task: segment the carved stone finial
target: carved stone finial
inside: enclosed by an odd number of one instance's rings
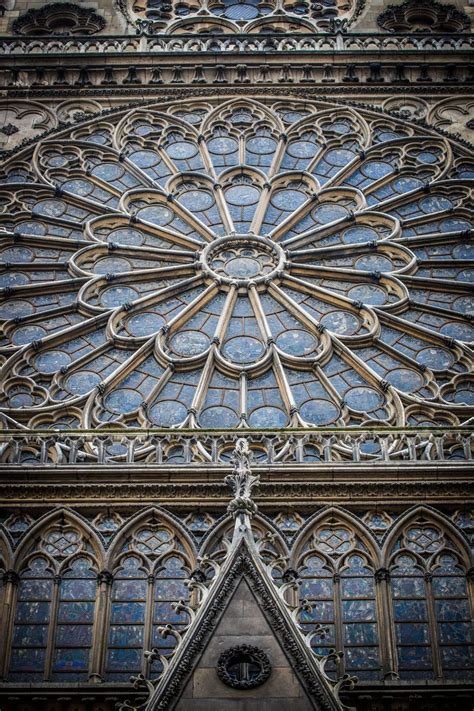
[[[228,507],[228,512],[235,517],[240,513],[246,513],[250,516],[254,515],[258,509],[251,497],[253,487],[259,484],[259,476],[252,474],[250,465],[251,461],[251,452],[247,440],[243,438],[239,438],[236,443],[231,462],[234,464],[233,473],[225,477],[225,482],[231,489],[234,495]]]

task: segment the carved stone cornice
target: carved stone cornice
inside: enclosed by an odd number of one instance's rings
[[[418,503],[422,500],[466,501],[474,498],[474,483],[466,479],[453,481],[373,481],[335,482],[329,481],[307,482],[261,482],[258,495],[254,497],[257,502],[280,503],[289,500],[306,504],[310,502],[345,501],[353,499],[361,501],[392,501],[396,499]],[[122,484],[104,483],[76,483],[64,484],[54,483],[46,484],[29,483],[25,484],[8,484],[0,485],[0,496],[7,502],[44,502],[46,497],[50,503],[64,502],[107,501],[173,501],[180,500],[185,504],[187,499],[190,503],[203,498],[215,504],[228,501],[227,488],[220,483],[151,483],[126,483]]]

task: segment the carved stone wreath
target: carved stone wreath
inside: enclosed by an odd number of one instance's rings
[[[255,688],[261,685],[269,678],[272,668],[268,657],[262,649],[247,645],[241,645],[227,649],[221,654],[217,662],[216,671],[219,678],[224,684],[235,689],[246,690]],[[240,663],[247,663],[259,667],[259,672],[251,678],[238,679],[230,670],[232,666]],[[248,659],[248,662],[243,662],[244,659]]]

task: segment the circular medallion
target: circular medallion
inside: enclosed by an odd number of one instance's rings
[[[271,665],[268,657],[262,649],[248,645],[243,645],[234,647],[228,649],[221,654],[218,660],[216,669],[219,679],[225,684],[235,689],[247,690],[260,686],[268,679],[271,673]]]
[[[285,261],[285,254],[280,246],[264,237],[246,234],[227,236],[222,238],[209,245],[204,249],[202,257],[204,269],[210,274],[221,280],[228,282],[235,280],[241,285],[260,282],[269,277],[273,277],[278,269],[282,269]]]

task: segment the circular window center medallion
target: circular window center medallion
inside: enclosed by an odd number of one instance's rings
[[[226,236],[209,245],[204,249],[202,257],[204,269],[211,275],[228,282],[235,280],[241,285],[260,282],[275,275],[276,271],[282,269],[285,261],[285,256],[281,247],[266,238],[247,234],[242,235]]]
[[[271,673],[271,665],[268,657],[263,650],[256,647],[245,645],[229,648],[221,654],[218,660],[216,670],[221,681],[225,684],[233,688],[242,690],[251,689],[261,685],[268,679]]]

